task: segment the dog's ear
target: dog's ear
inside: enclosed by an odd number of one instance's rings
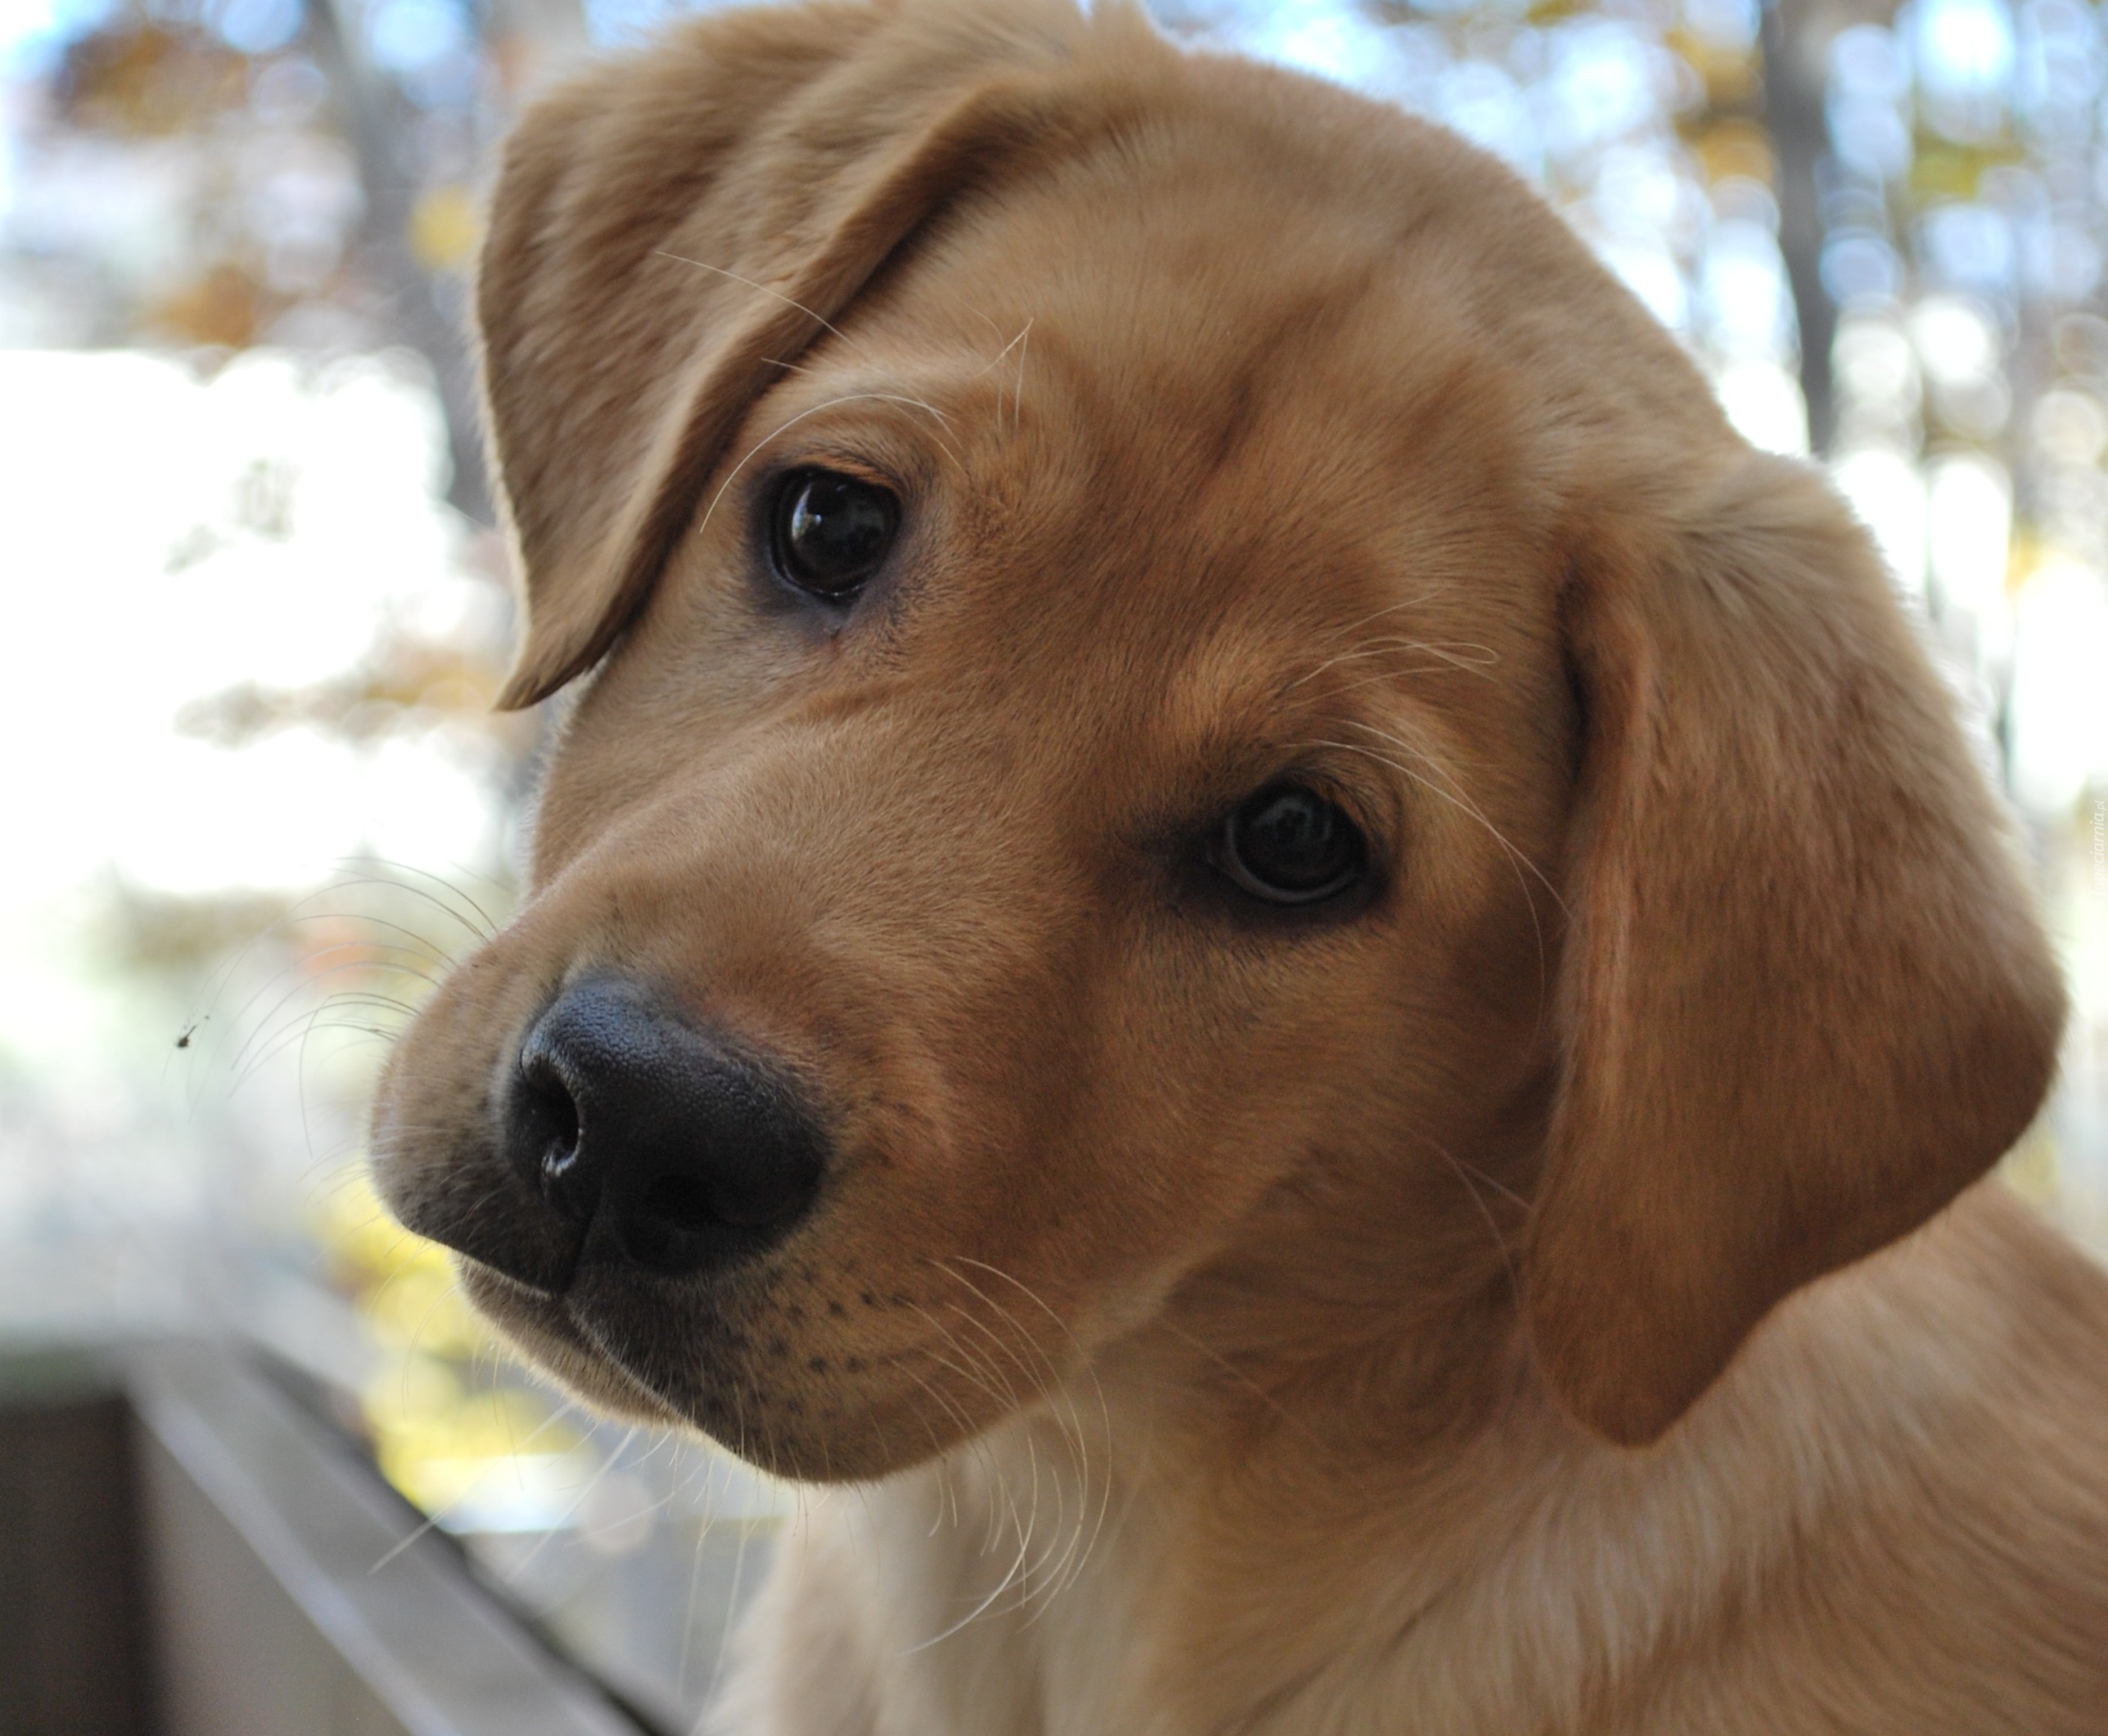
[[[2038,1108],[2053,1067],[2064,992],[2020,877],[2006,830],[1867,537],[1810,473],[1782,461],[1742,457],[1668,529],[1631,517],[1590,536],[1563,602],[1585,739],[1567,879],[1570,927],[1561,967],[1562,1073],[1523,1264],[1526,1313],[1538,1362],[1557,1396],[1588,1426],[1627,1445],[1655,1438],[1699,1396],[1767,1310],[1794,1287],[1889,1242],[1935,1213],[2008,1148]]]
[[[750,404],[833,320],[914,228],[963,184],[1011,153],[1090,123],[1077,106],[1040,100],[1061,67],[1117,38],[1164,52],[1131,8],[1088,20],[1061,0],[991,10],[963,0],[821,0],[711,15],[571,82],[531,109],[510,139],[494,199],[476,293],[490,435],[526,591],[526,634],[500,705],[530,705],[593,665],[622,630],[693,512],[702,483]]]

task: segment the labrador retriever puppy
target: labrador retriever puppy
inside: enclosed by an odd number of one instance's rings
[[[1809,467],[1755,453],[1731,431],[1692,363],[1523,184],[1448,133],[1300,75],[1172,47],[1122,0],[811,0],[702,18],[556,91],[513,134],[494,201],[478,289],[490,426],[524,584],[526,629],[508,705],[578,688],[548,769],[521,914],[443,985],[393,1056],[373,1121],[379,1180],[404,1223],[455,1248],[467,1292],[525,1353],[604,1411],[708,1436],[814,1490],[745,1626],[721,1727],[740,1736],[2108,1731],[2108,1278],[1981,1177],[2031,1120],[2052,1071],[2064,1003],[2008,835],[1869,539]]]

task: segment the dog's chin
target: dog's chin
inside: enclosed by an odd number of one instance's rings
[[[696,1421],[612,1356],[579,1325],[562,1301],[539,1293],[465,1256],[456,1257],[463,1292],[513,1350],[553,1378],[566,1394],[591,1410],[617,1419],[656,1427],[696,1427]]]
[[[465,1256],[456,1256],[465,1294],[513,1348],[586,1409],[621,1421],[700,1434],[768,1474],[824,1484],[874,1481],[934,1456],[999,1419],[969,1417],[956,1400],[929,1409],[895,1392],[879,1371],[824,1387],[758,1378],[732,1347],[741,1334],[720,1323],[690,1321],[675,1331],[622,1287],[581,1283],[561,1299],[533,1290]]]

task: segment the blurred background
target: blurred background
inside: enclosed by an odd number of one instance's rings
[[[464,286],[492,145],[537,83],[679,9],[632,0],[0,0],[0,1338],[16,1342],[230,1330],[266,1350],[549,1639],[661,1729],[687,1729],[711,1690],[726,1621],[789,1497],[709,1450],[597,1427],[503,1359],[466,1311],[438,1255],[387,1223],[360,1171],[359,1107],[386,1042],[440,970],[507,914],[538,724],[490,712],[511,617],[463,337]],[[2108,1244],[2108,38],[2088,0],[1161,0],[1167,29],[1290,63],[1449,124],[1525,175],[1708,370],[1726,410],[1754,442],[1823,464],[1880,541],[2025,829],[2078,1006],[2058,1097],[2008,1164],[2015,1185],[2101,1251]]]

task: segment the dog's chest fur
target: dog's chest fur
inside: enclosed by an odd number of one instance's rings
[[[740,1655],[713,1728],[726,1736],[951,1736],[951,1733],[1012,1731],[1041,1736],[1097,1736],[1108,1730],[1172,1731],[1148,1709],[1161,1702],[1155,1664],[1136,1638],[1153,1630],[1148,1607],[1167,1595],[1165,1526],[1158,1503],[1137,1500],[1132,1474],[1108,1477],[1103,1434],[1094,1441],[1039,1417],[1007,1423],[977,1445],[869,1489],[809,1495],[779,1542],[768,1582],[743,1627]]]

